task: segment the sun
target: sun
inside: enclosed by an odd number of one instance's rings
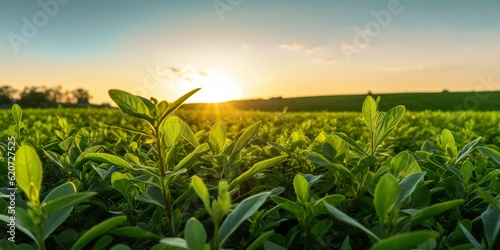
[[[242,92],[241,88],[233,81],[228,77],[216,71],[212,70],[205,70],[203,74],[194,74],[186,79],[182,80],[183,81],[180,85],[184,93],[189,91],[195,88],[200,88],[202,89],[191,97],[190,96],[189,102],[196,103],[216,103],[239,99],[241,98]]]

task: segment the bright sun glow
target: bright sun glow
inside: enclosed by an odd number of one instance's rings
[[[182,92],[185,93],[193,89],[198,88],[202,89],[199,91],[190,98],[189,97],[189,102],[200,103],[215,103],[222,102],[239,99],[241,96],[242,92],[239,86],[238,86],[230,79],[226,76],[215,71],[211,70],[206,70],[204,75],[195,74],[187,76],[188,80],[182,80],[181,84],[180,84]]]

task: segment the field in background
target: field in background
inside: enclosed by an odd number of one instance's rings
[[[470,110],[480,110],[485,111],[500,110],[500,91],[493,91],[489,92],[453,92],[431,93],[408,93],[386,94],[372,94],[372,96],[379,96],[383,99],[380,105],[381,110],[386,110],[397,105],[403,105],[410,111],[436,110],[447,111]],[[359,111],[366,95],[334,95],[330,96],[301,97],[295,98],[280,98],[232,101],[226,103],[214,104],[187,104],[184,108],[197,109],[211,109],[217,106],[230,107],[237,109],[244,110],[279,111],[287,110],[290,111]]]

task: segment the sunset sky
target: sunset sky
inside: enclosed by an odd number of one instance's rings
[[[217,101],[238,98],[267,98],[275,96],[287,97],[346,94],[404,92],[500,90],[500,1],[464,1],[458,0],[436,1],[334,1],[246,0],[186,1],[50,0],[1,0],[0,5],[0,85],[11,85],[18,89],[40,85],[53,86],[60,85],[69,90],[81,87],[90,90],[92,103],[111,102],[107,94],[108,89],[117,88],[140,95],[172,100],[193,88],[202,86],[203,90],[191,101]],[[186,74],[175,73],[171,68],[177,69]]]

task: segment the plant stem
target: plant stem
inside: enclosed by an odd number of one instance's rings
[[[168,171],[168,167],[165,162],[163,155],[163,147],[159,131],[159,127],[155,126],[154,128],[154,132],[159,160],[160,168],[160,184],[163,201],[165,207],[164,210],[166,217],[171,228],[172,233],[175,237],[176,233],[175,226],[172,217],[172,210],[170,202],[170,194],[169,190],[168,183],[169,182],[165,183],[165,172]]]
[[[219,223],[218,221],[214,221],[214,236],[213,245],[213,249],[216,250],[220,249],[219,242]]]

